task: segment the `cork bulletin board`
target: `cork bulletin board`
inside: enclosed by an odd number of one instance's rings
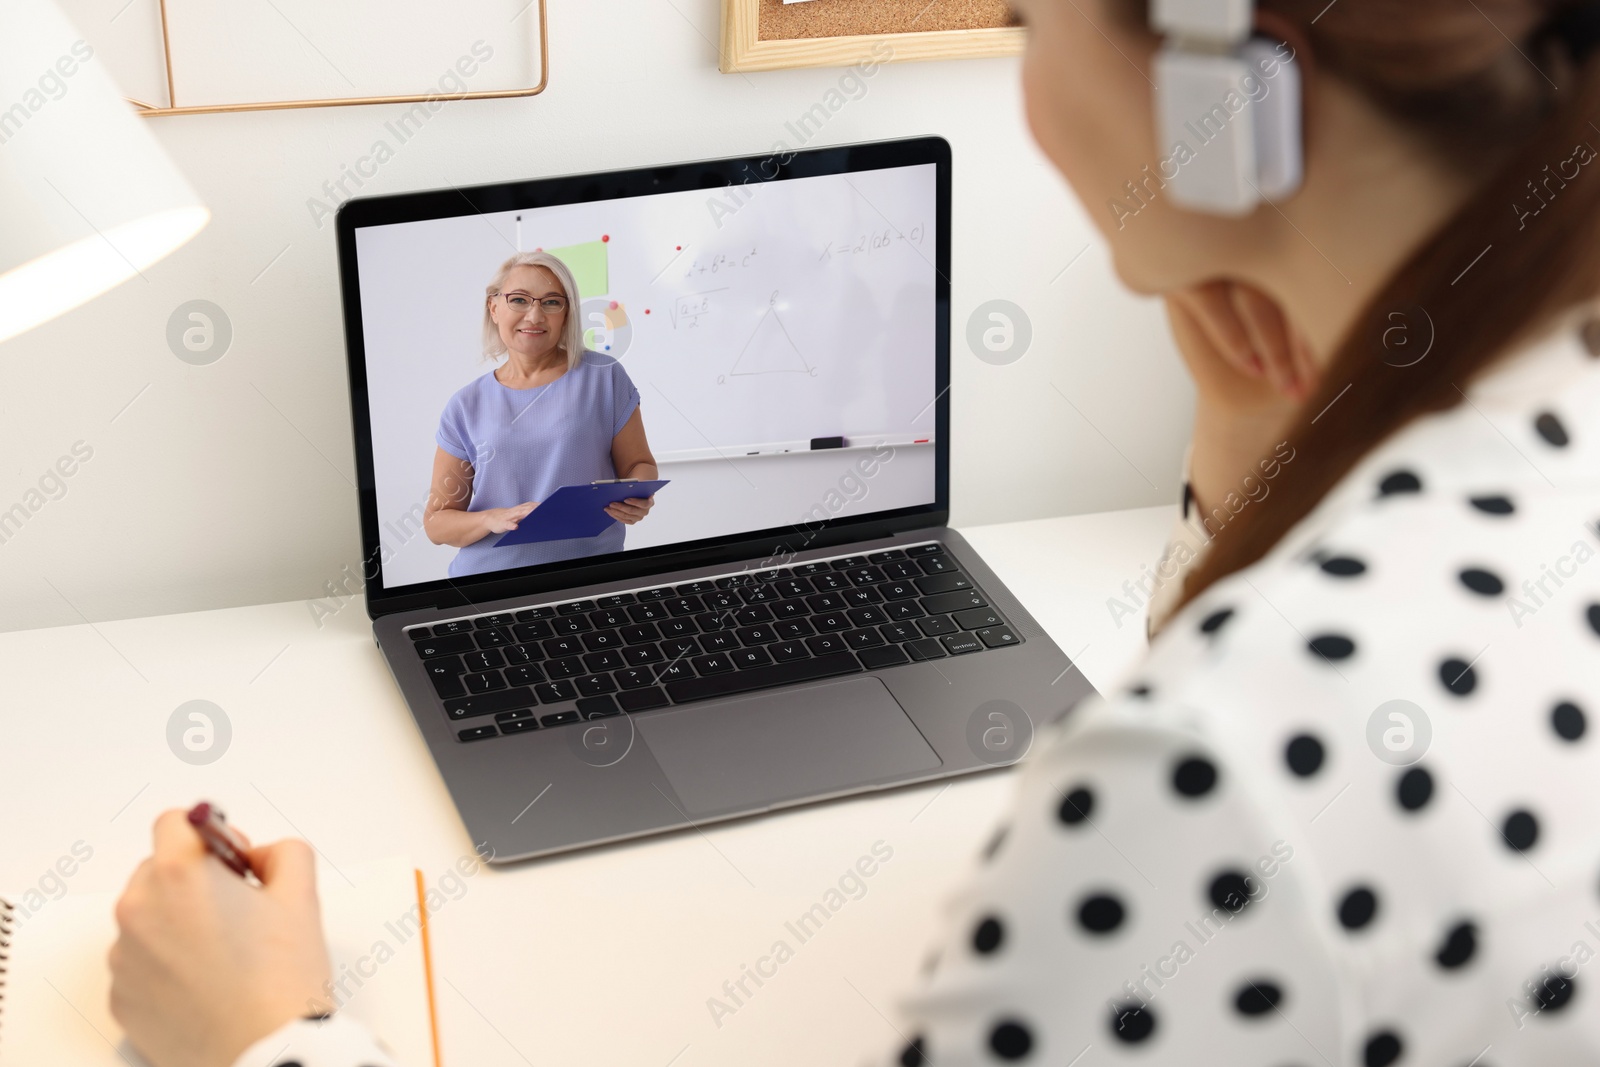
[[[883,62],[1010,55],[1022,52],[1025,30],[1016,24],[1006,0],[815,0],[786,4],[779,0],[723,0],[722,51],[720,69],[726,73],[816,66],[844,66],[866,61]]]

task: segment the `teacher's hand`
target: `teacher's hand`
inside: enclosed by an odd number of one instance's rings
[[[521,519],[527,516],[538,504],[534,502],[528,502],[511,507],[488,509],[476,513],[483,524],[485,534],[500,534],[516,529]]]
[[[133,1045],[156,1067],[215,1067],[233,1062],[248,1046],[288,1022],[317,1010],[331,975],[316,892],[313,851],[302,841],[286,840],[249,850],[264,883],[253,887],[210,855],[181,810],[166,811],[154,824],[154,853],[136,869],[114,911],[121,935],[110,952],[111,1011]]]
[[[635,524],[646,516],[653,506],[653,496],[646,498],[627,498],[621,501],[610,504],[605,508],[606,513],[618,521],[628,525]]]

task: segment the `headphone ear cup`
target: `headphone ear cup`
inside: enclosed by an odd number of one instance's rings
[[[1163,155],[1160,170],[1174,203],[1196,211],[1227,216],[1250,214],[1263,199],[1287,195],[1298,189],[1303,173],[1300,77],[1293,60],[1284,60],[1278,43],[1263,38],[1250,40],[1232,54],[1193,52],[1167,44],[1155,55],[1158,149]]]

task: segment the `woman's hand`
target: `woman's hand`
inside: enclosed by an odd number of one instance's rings
[[[605,509],[606,513],[616,520],[628,525],[635,524],[646,516],[653,507],[653,496],[646,498],[629,498],[607,505]]]
[[[521,520],[539,505],[535,502],[528,502],[511,507],[488,509],[475,513],[484,527],[484,536],[503,533],[516,529]]]
[[[264,883],[253,887],[210,855],[181,810],[163,812],[154,825],[154,853],[137,868],[115,908],[121,936],[110,951],[111,1011],[135,1047],[156,1067],[226,1067],[254,1042],[291,1020],[323,1010],[331,974],[316,892],[313,851],[303,842],[289,839],[251,850],[249,854]]]

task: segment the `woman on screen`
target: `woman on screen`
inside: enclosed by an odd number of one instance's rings
[[[621,551],[626,527],[644,518],[653,505],[653,497],[624,499],[604,509],[618,522],[595,537],[495,547],[500,535],[512,530],[554,490],[565,485],[620,478],[655,479],[658,471],[643,427],[638,391],[618,360],[583,348],[577,284],[566,264],[549,252],[517,253],[500,265],[486,288],[483,325],[484,358],[506,357],[497,368],[475,379],[450,397],[441,416],[424,527],[430,541],[460,548],[447,570],[451,578]]]

